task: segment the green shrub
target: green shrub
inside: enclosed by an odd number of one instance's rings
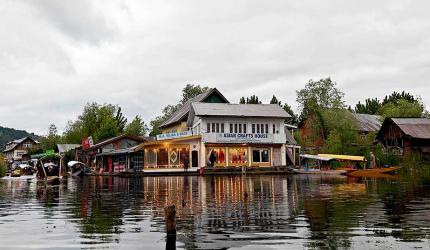
[[[7,171],[7,163],[5,159],[1,154],[0,157],[0,178],[5,176]]]

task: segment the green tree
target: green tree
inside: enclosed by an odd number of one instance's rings
[[[381,102],[376,98],[367,98],[364,104],[361,104],[359,101],[357,105],[356,103],[355,109],[354,109],[356,113],[365,114],[369,114],[374,115],[378,113],[378,112],[382,106]]]
[[[61,137],[58,133],[56,126],[54,124],[50,124],[48,128],[48,132],[47,136],[41,138],[40,141],[40,147],[42,150],[55,149],[57,144],[60,143],[61,143]]]
[[[3,154],[0,153],[0,178],[5,176],[7,171],[7,164],[6,159],[3,155]]]
[[[294,125],[298,125],[298,123],[299,123],[297,114],[295,114],[291,107],[291,106],[286,103],[284,103],[284,105],[282,107],[291,117],[288,122]]]
[[[102,120],[100,126],[98,130],[96,131],[95,136],[97,139],[97,141],[102,141],[119,135],[120,134],[117,122],[117,120],[111,117],[106,117],[106,118]]]
[[[124,131],[125,133],[125,134],[133,136],[145,136],[147,131],[147,127],[143,120],[140,116],[136,116],[126,127]]]
[[[115,118],[117,125],[118,130],[121,134],[123,132],[125,127],[127,123],[127,119],[123,116],[122,112],[121,107],[117,106],[117,112]]]
[[[331,80],[331,78],[325,78],[318,81],[309,80],[303,89],[296,91],[297,96],[296,100],[299,104],[302,111],[301,116],[301,120],[309,116],[309,114],[314,113],[318,109],[344,108],[345,106],[343,98],[344,98],[344,93],[336,87],[336,83]]]
[[[270,104],[277,104],[281,106],[281,100],[280,102],[274,94],[270,102]]]
[[[94,102],[95,103],[89,103],[85,106],[82,114],[74,122],[70,121],[67,126],[63,135],[67,143],[80,143],[83,137],[93,136],[94,141],[98,142],[105,139],[119,135],[123,130],[127,121],[123,116],[121,107],[110,104],[101,105]]]
[[[207,92],[210,88],[208,87],[202,87],[199,85],[188,84],[183,88],[182,93],[182,98],[180,102],[180,104],[183,104],[189,100],[203,93]]]
[[[248,96],[245,100],[245,97],[241,97],[240,102],[240,104],[259,104],[263,103],[259,100],[258,96],[254,95],[253,95],[249,97]]]
[[[382,103],[382,105],[385,105],[389,103],[397,103],[401,100],[405,100],[411,103],[419,103],[421,102],[420,98],[417,98],[415,97],[411,94],[407,92],[403,91],[401,93],[394,91],[393,93],[385,97]]]
[[[358,136],[355,118],[353,116],[348,110],[344,109],[325,109],[322,113],[325,129],[328,130],[328,136],[323,148],[323,152],[333,153],[346,154],[353,154],[354,150],[353,145],[355,140],[357,140]]]
[[[401,100],[396,100],[396,102],[389,102],[382,106],[381,110],[380,108],[380,113],[383,118],[405,118],[422,117],[423,113],[423,105],[419,102],[411,102],[405,99],[399,99]]]

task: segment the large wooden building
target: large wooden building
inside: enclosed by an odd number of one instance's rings
[[[393,151],[397,151],[401,153],[405,159],[415,156],[422,157],[427,160],[430,160],[430,119],[424,118],[387,118],[383,123],[382,127],[377,135],[377,139],[389,150]]]
[[[28,160],[28,151],[40,143],[30,137],[26,137],[20,139],[9,142],[6,145],[6,147],[3,153],[8,161],[9,162],[25,160]]]

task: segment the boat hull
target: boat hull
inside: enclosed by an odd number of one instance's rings
[[[298,174],[311,174],[328,175],[342,175],[346,173],[346,171],[342,170],[312,170],[296,169],[292,169],[293,173]]]
[[[377,177],[383,174],[391,173],[401,168],[400,166],[395,166],[397,167],[380,168],[372,169],[368,169],[358,170],[350,172],[347,173],[348,176],[359,177],[367,177],[365,176],[373,177]]]

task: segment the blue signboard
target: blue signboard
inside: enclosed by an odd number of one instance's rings
[[[162,140],[178,138],[182,137],[191,136],[192,136],[192,131],[184,131],[180,132],[168,133],[157,135],[157,140]]]

